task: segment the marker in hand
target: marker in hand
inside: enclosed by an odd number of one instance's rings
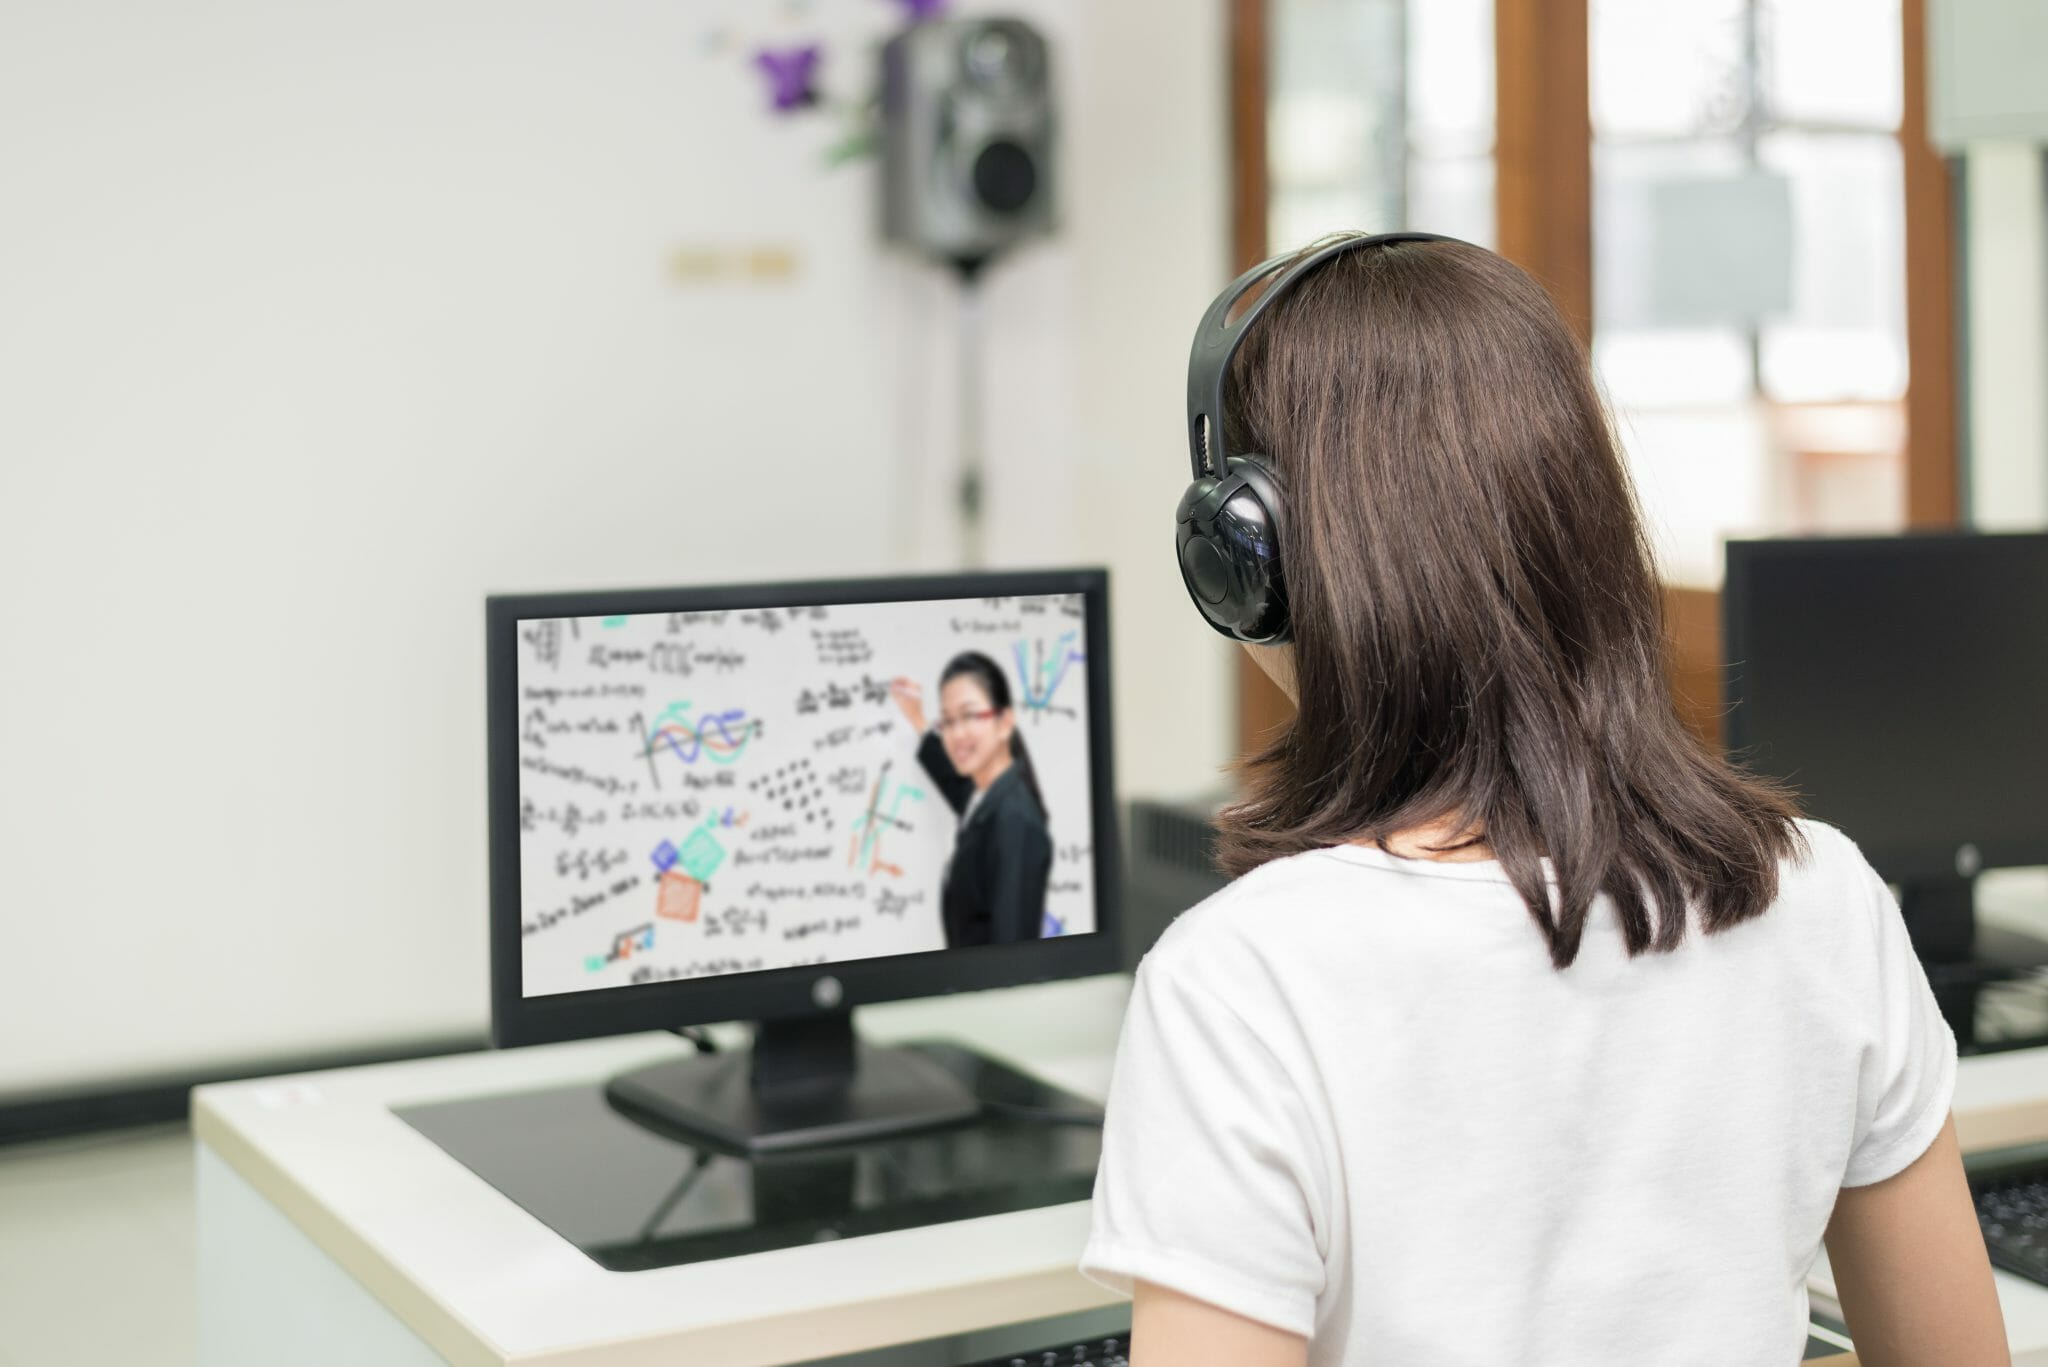
[[[922,688],[908,677],[898,676],[889,685],[890,694],[898,704],[913,732],[921,734],[928,729],[922,702]]]

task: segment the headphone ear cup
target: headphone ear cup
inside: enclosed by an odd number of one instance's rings
[[[1177,514],[1176,542],[1183,581],[1196,607],[1218,632],[1234,640],[1267,644],[1283,644],[1290,636],[1285,585],[1281,561],[1283,503],[1279,482],[1262,456],[1230,457],[1225,475],[1195,480],[1184,493]]]

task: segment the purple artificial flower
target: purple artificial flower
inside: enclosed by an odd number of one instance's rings
[[[787,112],[816,104],[819,98],[814,83],[821,55],[816,43],[783,49],[762,49],[755,55],[755,64],[769,79],[772,107],[779,112]]]

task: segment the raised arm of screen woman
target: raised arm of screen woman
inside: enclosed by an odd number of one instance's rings
[[[929,727],[922,703],[922,690],[914,681],[899,677],[891,682],[890,691],[913,732],[921,737],[917,754],[920,765],[956,814],[963,814],[973,792],[973,781],[958,773],[936,731]]]

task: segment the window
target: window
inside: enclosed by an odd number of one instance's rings
[[[1271,68],[1267,134],[1269,190],[1267,235],[1273,251],[1290,249],[1337,230],[1416,228],[1493,244],[1493,0],[1270,0],[1268,15]]]
[[[1904,288],[1904,184],[1897,133],[1902,109],[1901,14],[1896,4],[1817,0],[1702,0],[1680,7],[1654,0],[1591,0],[1589,22],[1594,192],[1595,356],[1672,583],[1717,586],[1725,536],[1772,532],[1893,531],[1905,524],[1904,399],[1907,381]]]

